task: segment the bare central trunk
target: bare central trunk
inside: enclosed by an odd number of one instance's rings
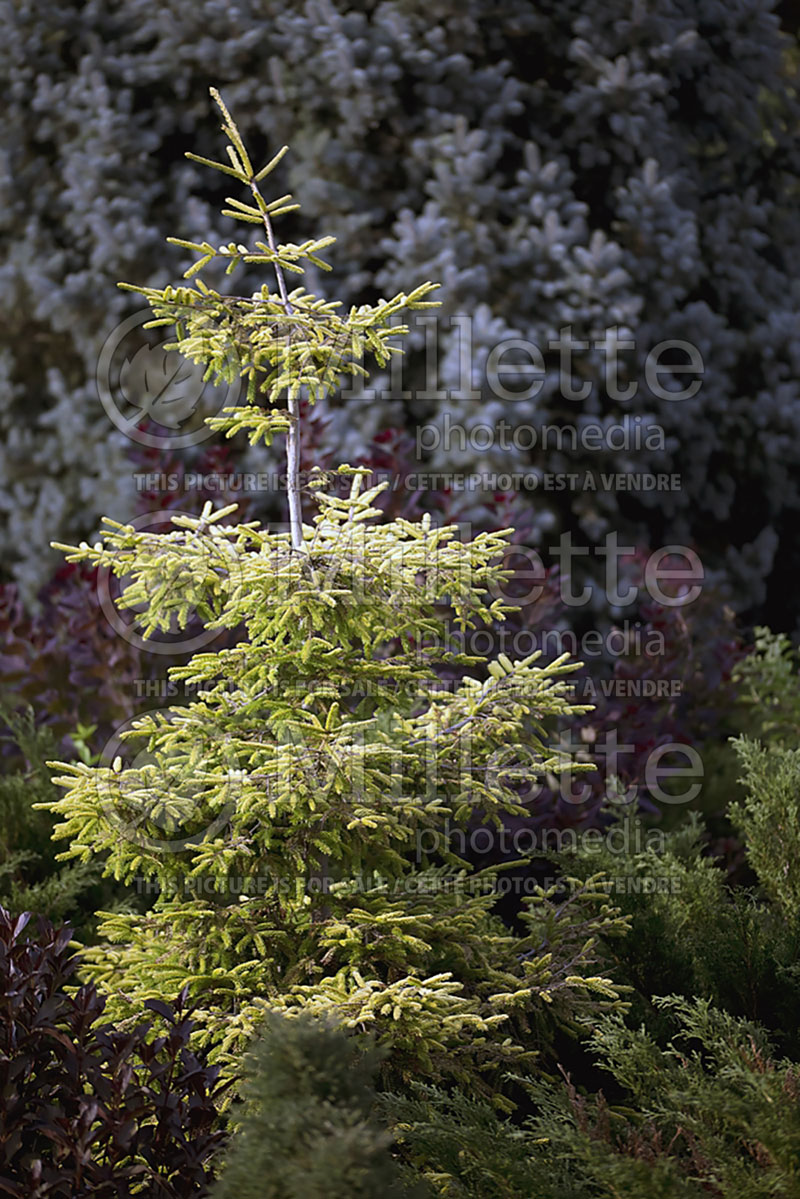
[[[289,399],[289,414],[291,423],[287,435],[287,490],[291,541],[293,549],[298,552],[304,552],[302,509],[300,487],[300,398],[296,396]]]

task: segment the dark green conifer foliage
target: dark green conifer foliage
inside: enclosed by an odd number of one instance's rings
[[[541,1188],[541,1199],[559,1199],[567,1193],[579,1199],[602,1195],[678,1199],[715,1195],[722,1199],[793,1199],[800,1186],[800,1069],[796,1063],[773,1058],[769,1041],[757,1026],[736,1018],[703,1000],[687,1000],[674,996],[655,1000],[673,1022],[673,1035],[663,1049],[642,1029],[631,1029],[612,1016],[601,1021],[593,1039],[598,1058],[624,1092],[623,1102],[609,1103],[601,1094],[587,1099],[571,1082],[557,1090],[537,1081],[528,1085],[542,1112],[530,1125],[531,1138],[540,1144],[542,1174],[556,1173],[572,1190]]]
[[[800,659],[789,638],[782,634],[775,634],[765,627],[756,627],[755,632],[755,643],[752,651],[736,663],[733,672],[734,681],[742,687],[741,700],[748,714],[742,732],[765,743],[779,745],[789,749],[796,748],[800,742]]]
[[[425,1187],[403,1185],[399,1167],[390,1154],[391,1136],[377,1120],[375,1082],[381,1056],[366,1038],[348,1035],[332,1020],[303,1016],[293,1019],[271,1012],[245,1058],[241,1105],[231,1113],[236,1129],[219,1180],[210,1199],[421,1199],[429,1193]]]
[[[613,881],[613,901],[630,923],[627,936],[602,943],[599,951],[609,973],[618,983],[629,986],[630,1019],[644,1023],[651,1035],[662,1036],[668,1031],[662,1010],[653,1004],[652,996],[670,993],[707,999],[734,1016],[761,1024],[782,1054],[800,1058],[800,1042],[795,1014],[800,1006],[800,923],[771,897],[766,880],[779,875],[786,880],[784,855],[778,855],[762,877],[763,859],[747,847],[750,866],[755,868],[763,887],[729,886],[722,866],[709,854],[701,820],[696,815],[663,837],[662,846],[636,851],[637,836],[643,840],[641,820],[624,818],[619,824],[619,853],[599,845],[561,856],[558,868],[581,879],[602,872]]]
[[[31,710],[14,711],[4,705],[0,710],[0,721],[8,730],[7,737],[18,751],[11,760],[7,772],[0,775],[0,905],[13,912],[29,911],[56,923],[69,919],[79,936],[86,936],[94,925],[93,914],[97,904],[112,897],[108,883],[101,884],[100,863],[80,863],[60,864],[57,860],[57,848],[51,840],[52,820],[46,813],[36,810],[36,805],[56,799],[58,794],[52,783],[46,763],[58,749],[57,740],[45,726],[37,728]]]
[[[615,1015],[601,1019],[588,1044],[609,1077],[606,1091],[589,1091],[566,1073],[558,1082],[528,1076],[517,1080],[529,1093],[536,1112],[522,1127],[504,1119],[487,1103],[467,1094],[414,1083],[404,1093],[381,1096],[381,1108],[410,1162],[442,1193],[457,1199],[599,1199],[650,1199],[699,1199],[710,1194],[722,1199],[795,1199],[800,1183],[800,1066],[775,1056],[762,1029],[702,999],[653,998],[669,1029],[668,1038],[654,1038],[643,1027],[631,1028]]]
[[[732,741],[742,773],[743,796],[730,805],[730,816],[746,844],[748,857],[766,892],[790,927],[800,930],[800,675],[797,656],[788,637],[757,627],[754,650],[737,664],[735,674],[744,687],[743,699],[748,709],[744,734]]]
[[[745,799],[731,805],[731,817],[744,837],[750,861],[770,898],[777,903],[785,919],[797,927],[800,923],[800,748],[787,749],[780,745],[765,745],[745,737],[739,737],[733,743],[743,770],[741,781],[745,786]]]
[[[542,1189],[553,1182],[545,1178],[539,1149],[526,1129],[499,1115],[488,1101],[468,1095],[461,1090],[448,1091],[420,1082],[412,1082],[403,1094],[391,1093],[379,1095],[378,1101],[381,1114],[392,1124],[394,1135],[404,1154],[410,1174],[423,1173],[438,1193],[456,1199],[516,1199],[521,1196],[550,1199],[550,1192]]]

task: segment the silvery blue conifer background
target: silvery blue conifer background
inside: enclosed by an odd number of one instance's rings
[[[771,2],[578,0],[556,3],[386,2],[353,7],[340,0],[226,4],[32,3],[2,3],[0,163],[0,409],[3,527],[0,546],[7,571],[31,596],[56,564],[42,549],[50,540],[91,535],[103,511],[128,516],[134,499],[129,441],[110,423],[98,400],[95,376],[103,342],[137,304],[114,287],[120,277],[162,287],[186,263],[164,255],[164,228],[190,239],[230,240],[233,225],[217,215],[221,195],[182,158],[184,149],[210,153],[216,128],[206,100],[210,80],[220,85],[249,137],[293,148],[279,181],[303,199],[303,212],[286,234],[299,240],[321,226],[337,237],[333,262],[345,302],[397,291],[410,276],[443,280],[438,335],[439,386],[457,390],[463,384],[456,315],[471,318],[475,399],[335,401],[320,444],[337,461],[363,459],[373,435],[388,425],[475,423],[658,422],[665,430],[665,448],[571,455],[502,449],[434,451],[427,464],[436,469],[661,471],[681,474],[680,491],[521,493],[515,504],[532,516],[534,538],[570,529],[590,546],[612,529],[642,544],[694,544],[710,576],[727,578],[735,605],[790,630],[794,620],[788,581],[797,564],[798,388],[798,102],[792,85],[796,59]],[[542,347],[565,324],[591,340],[612,324],[630,327],[636,342],[627,377],[640,379],[643,354],[666,337],[696,343],[707,366],[698,397],[672,405],[640,391],[624,408],[606,401],[597,350],[576,357],[576,376],[593,384],[581,405],[562,400],[552,377],[536,400],[508,404],[490,393],[481,374],[491,346],[516,334]],[[422,376],[426,330],[418,328],[408,366],[412,390]],[[469,491],[458,514],[481,521],[486,497]],[[264,451],[243,455],[240,466],[264,469]],[[309,286],[324,293],[328,281],[309,278]]]

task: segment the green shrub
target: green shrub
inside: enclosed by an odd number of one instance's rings
[[[545,1178],[550,1167],[562,1177],[566,1162],[571,1191],[541,1189],[542,1199],[570,1194],[576,1197],[615,1196],[680,1199],[711,1194],[724,1199],[792,1199],[800,1184],[800,1066],[790,1061],[772,1059],[769,1042],[758,1027],[725,1013],[704,1000],[669,997],[654,1000],[679,1028],[663,1049],[642,1029],[630,1029],[614,1016],[602,1020],[593,1037],[593,1047],[603,1067],[622,1090],[621,1100],[608,1103],[601,1094],[588,1097],[569,1080],[558,1089],[536,1081],[528,1087],[542,1111],[529,1125],[533,1142],[540,1142],[540,1165]]]
[[[430,1086],[414,1085],[405,1093],[380,1097],[382,1106],[409,1160],[438,1194],[453,1199],[648,1199],[697,1199],[710,1194],[723,1199],[790,1199],[797,1194],[800,1177],[800,1066],[790,1061],[773,1059],[764,1031],[705,1002],[672,996],[653,1000],[672,1026],[672,1035],[661,1045],[642,1028],[632,1030],[616,1015],[603,1018],[590,1039],[590,1047],[608,1079],[609,1098],[595,1088],[590,1092],[568,1074],[558,1081],[520,1077],[515,1080],[527,1090],[535,1112],[520,1126],[500,1117],[487,1103]]]
[[[102,881],[99,862],[59,864],[57,848],[52,839],[53,819],[37,806],[58,800],[58,792],[52,783],[46,762],[58,751],[59,744],[47,726],[37,728],[32,710],[15,711],[0,706],[0,720],[8,728],[7,739],[17,751],[6,773],[0,775],[0,904],[12,911],[28,911],[58,923],[68,918],[80,936],[91,937],[96,924],[94,913],[99,905],[124,896],[124,889]]]
[[[744,837],[749,859],[766,892],[780,907],[786,919],[795,925],[800,924],[800,748],[788,749],[773,745],[765,746],[749,738],[741,737],[733,741],[743,772],[741,780],[746,790],[745,800],[731,804],[730,815]]]
[[[403,1185],[399,1168],[389,1152],[393,1137],[377,1122],[375,1082],[381,1055],[362,1037],[348,1036],[334,1021],[301,1016],[293,1020],[274,1011],[267,1016],[243,1063],[242,1103],[230,1113],[237,1128],[228,1147],[220,1181],[212,1192],[212,1199],[390,1199],[427,1195],[427,1190]]]
[[[800,740],[800,668],[789,638],[782,634],[774,634],[764,626],[755,629],[755,644],[751,652],[742,658],[733,668],[733,678],[741,687],[741,700],[746,706],[749,717],[746,731],[763,741],[794,748]]]

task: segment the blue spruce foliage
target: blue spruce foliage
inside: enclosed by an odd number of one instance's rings
[[[518,506],[533,511],[533,535],[543,542],[564,529],[590,547],[612,530],[638,543],[695,545],[709,575],[728,580],[735,605],[787,630],[793,621],[786,582],[800,561],[793,525],[800,496],[800,326],[800,162],[795,40],[783,31],[771,0],[506,0],[501,7],[471,0],[382,0],[351,7],[345,0],[149,2],[4,0],[0,71],[6,82],[0,125],[0,471],[4,520],[0,544],[9,572],[31,592],[52,568],[41,549],[50,540],[89,536],[103,510],[127,518],[134,504],[128,441],[109,421],[98,400],[95,376],[102,343],[137,303],[114,287],[120,277],[162,287],[182,264],[163,246],[163,228],[228,242],[234,227],[215,215],[224,194],[181,151],[211,153],[218,131],[206,97],[210,80],[220,87],[257,151],[292,145],[276,182],[302,199],[302,217],[284,218],[290,239],[323,227],[338,238],[332,257],[337,295],[356,302],[397,290],[410,276],[441,279],[444,305],[434,331],[419,322],[402,379],[372,379],[375,396],[332,398],[324,445],[340,460],[356,460],[386,425],[430,426],[425,467],[485,473],[489,493],[494,472],[651,472],[680,474],[680,490],[519,490]],[[509,446],[443,437],[447,422],[483,426],[663,427],[660,444],[552,449],[521,437]],[[485,376],[492,349],[506,338],[524,339],[543,350],[546,371],[538,396],[514,401],[498,396]],[[677,402],[663,395],[688,387],[680,354],[656,393],[643,370],[648,351],[669,338],[695,344],[706,367],[697,396]],[[620,352],[620,385],[638,382],[637,394],[623,403],[607,395],[601,341],[613,327],[635,345]],[[573,385],[589,385],[583,401],[564,399],[553,342],[565,326],[590,347],[573,353]],[[489,494],[465,488],[459,513],[482,520]],[[433,337],[440,376],[431,390],[418,392]],[[461,316],[470,320],[471,345],[466,362]],[[528,377],[505,374],[508,390],[523,389]]]

